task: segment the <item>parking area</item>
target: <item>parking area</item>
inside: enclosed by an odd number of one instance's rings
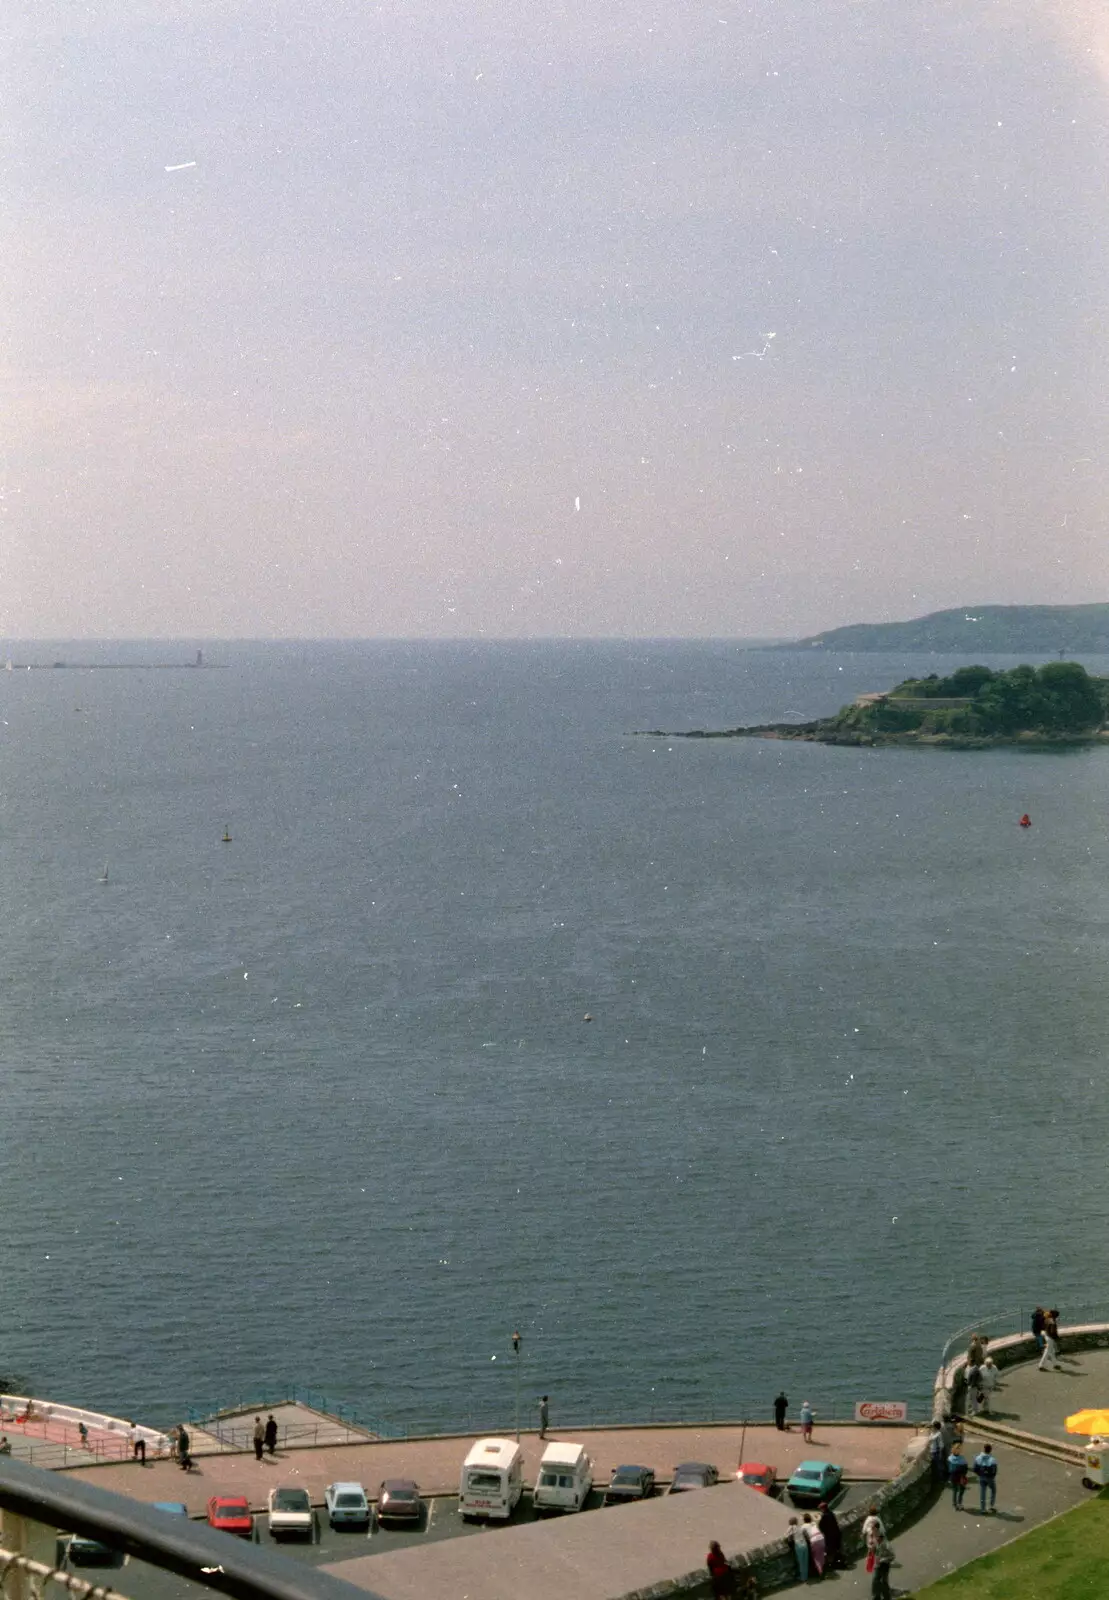
[[[369,1529],[332,1529],[322,1508],[317,1509],[315,1530],[311,1540],[287,1538],[275,1541],[268,1532],[265,1512],[254,1515],[254,1541],[276,1549],[293,1560],[304,1564],[325,1566],[416,1548],[459,1537],[490,1537],[507,1528],[516,1528],[544,1519],[535,1513],[530,1492],[526,1490],[510,1521],[491,1523],[462,1521],[456,1495],[428,1497],[419,1526],[384,1528],[373,1521]],[[108,1573],[119,1569],[90,1565],[70,1568],[90,1582],[108,1581],[132,1600],[195,1600],[202,1587],[139,1561],[127,1560],[125,1574],[107,1579]],[[857,1480],[842,1487],[834,1502],[836,1510],[845,1510],[868,1499],[880,1484]],[[602,1507],[603,1490],[595,1489],[582,1511],[590,1516],[600,1512],[606,1517],[621,1517],[624,1507]]]

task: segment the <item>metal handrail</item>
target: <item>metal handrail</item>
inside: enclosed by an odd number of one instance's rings
[[[155,1508],[80,1481],[36,1468],[10,1458],[0,1458],[0,1509],[52,1528],[70,1530],[240,1600],[367,1600],[367,1592],[316,1568],[304,1566],[264,1547],[252,1545],[202,1524],[171,1516]]]

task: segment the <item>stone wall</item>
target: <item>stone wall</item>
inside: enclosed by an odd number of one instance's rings
[[[894,1480],[875,1491],[872,1499],[839,1517],[847,1558],[857,1556],[862,1550],[861,1527],[872,1503],[876,1506],[892,1537],[909,1516],[934,1493],[926,1435],[920,1435],[909,1444],[913,1456]],[[769,1544],[738,1555],[724,1547],[739,1575],[752,1571],[757,1578],[760,1595],[797,1583],[797,1574],[792,1549],[785,1540],[776,1540]],[[711,1587],[704,1567],[696,1571],[622,1596],[619,1600],[700,1600],[711,1595]]]

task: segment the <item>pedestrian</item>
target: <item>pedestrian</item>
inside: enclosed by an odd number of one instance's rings
[[[839,1570],[843,1565],[843,1545],[842,1532],[835,1514],[826,1502],[820,1502],[819,1509],[818,1527],[824,1538],[826,1556],[825,1563],[827,1570]]]
[[[1036,1342],[1037,1348],[1042,1351],[1044,1344],[1044,1327],[1047,1315],[1042,1307],[1036,1306],[1032,1314],[1031,1321],[1031,1331]]]
[[[260,1416],[256,1415],[253,1430],[253,1443],[256,1460],[260,1462],[263,1458],[263,1452],[265,1440],[265,1430]]]
[[[790,1516],[786,1539],[791,1543],[800,1581],[805,1583],[808,1579],[810,1550],[809,1542],[796,1516]]]
[[[179,1425],[177,1432],[177,1453],[179,1466],[187,1472],[191,1468],[190,1437],[184,1425]]]
[[[874,1563],[870,1558],[874,1553],[881,1539],[886,1538],[886,1530],[875,1503],[871,1503],[861,1529],[863,1541],[868,1552],[867,1571],[873,1571]]]
[[[946,1478],[946,1468],[947,1450],[945,1446],[942,1421],[935,1419],[932,1424],[932,1429],[929,1442],[929,1452],[932,1478],[935,1483],[942,1484]]]
[[[955,1443],[947,1460],[947,1470],[948,1480],[951,1486],[953,1508],[957,1510],[962,1509],[968,1480],[969,1464],[961,1449],[960,1445]]]
[[[786,1418],[789,1402],[784,1390],[779,1392],[773,1403],[775,1425],[778,1431],[786,1431]]]
[[[883,1533],[875,1552],[875,1562],[872,1579],[871,1594],[872,1600],[891,1600],[890,1573],[894,1558],[894,1550]]]
[[[747,1570],[740,1582],[740,1592],[741,1600],[759,1600],[759,1591],[757,1577],[753,1571]]]
[[[10,1456],[12,1453],[12,1446],[6,1434],[0,1435],[0,1456]]]
[[[812,1436],[814,1420],[814,1413],[809,1401],[805,1400],[802,1404],[800,1415],[804,1443],[812,1443]]]
[[[802,1517],[802,1529],[809,1543],[811,1563],[817,1577],[822,1579],[826,1561],[826,1544],[823,1534],[818,1525],[814,1524],[810,1513],[804,1513]]]
[[[710,1576],[713,1596],[718,1600],[732,1600],[735,1594],[734,1572],[718,1541],[714,1540],[710,1544],[706,1562]]]
[[[1059,1324],[1059,1312],[1057,1308],[1052,1308],[1047,1314],[1045,1325],[1045,1336],[1054,1339],[1056,1344],[1056,1355],[1058,1351],[1060,1339]]]
[[[1058,1358],[1058,1324],[1049,1315],[1045,1320],[1043,1335],[1044,1339],[1043,1350],[1037,1370],[1060,1370],[1060,1364]]]
[[[549,1396],[545,1394],[539,1398],[539,1439],[545,1439],[549,1422]]]
[[[87,1425],[82,1421],[78,1423],[78,1429],[80,1444],[83,1449],[88,1449],[89,1443],[89,1437]]]
[[[271,1458],[275,1455],[276,1446],[278,1435],[278,1426],[272,1413],[267,1416],[264,1433],[265,1449]]]
[[[972,1419],[985,1409],[985,1395],[981,1385],[981,1369],[976,1369],[977,1375],[974,1382],[967,1384],[964,1405],[965,1414]]]
[[[142,1466],[146,1465],[146,1440],[132,1421],[129,1429],[132,1446],[133,1459],[138,1460]]]
[[[967,1355],[967,1366],[981,1366],[985,1353],[983,1341],[981,1334],[975,1333],[970,1342]]]
[[[987,1511],[987,1496],[989,1499],[989,1510],[996,1512],[996,1482],[998,1465],[993,1455],[988,1441],[984,1441],[982,1449],[973,1461],[973,1469],[979,1479],[980,1497],[980,1508],[983,1513]]]
[[[1000,1383],[1000,1372],[992,1356],[987,1356],[981,1370],[980,1383],[984,1398],[983,1410],[988,1413],[991,1408],[992,1398]]]

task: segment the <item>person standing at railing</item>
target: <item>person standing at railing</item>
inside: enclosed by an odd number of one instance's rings
[[[254,1422],[253,1435],[253,1443],[256,1460],[262,1462],[265,1439],[265,1430],[260,1415],[256,1415]]]
[[[270,1457],[274,1457],[278,1435],[278,1426],[272,1412],[267,1417],[264,1432],[264,1442],[266,1451]]]

